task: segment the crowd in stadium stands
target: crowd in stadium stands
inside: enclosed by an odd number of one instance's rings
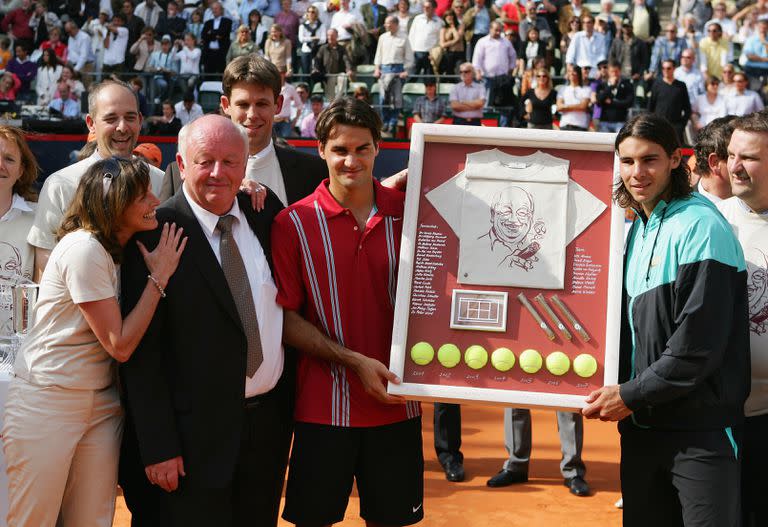
[[[384,118],[386,133],[395,134],[411,115],[414,121],[480,123],[483,116],[494,117],[501,126],[613,131],[632,114],[646,109],[670,119],[683,140],[691,144],[698,130],[721,115],[744,115],[763,107],[768,66],[768,3],[681,0],[679,20],[662,25],[655,6],[648,0],[636,0],[615,10],[613,0],[601,0],[596,13],[580,0],[339,0],[312,2],[308,0],[209,0],[184,5],[174,0],[117,1],[113,0],[60,1],[1,0],[0,100],[36,105],[63,117],[78,117],[87,109],[84,100],[89,84],[111,75],[132,81],[153,118],[146,121],[151,133],[173,133],[176,116],[183,123],[189,114],[174,116],[172,110],[196,104],[206,81],[218,81],[225,65],[238,55],[261,53],[283,72],[285,107],[277,119],[279,136],[312,135],[304,121],[313,121],[311,95],[323,96],[324,105],[341,93],[363,92]],[[482,95],[471,101],[460,99],[469,92]],[[200,108],[204,111],[216,111],[215,102]],[[463,77],[471,65],[472,78]]]

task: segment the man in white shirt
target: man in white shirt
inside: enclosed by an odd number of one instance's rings
[[[280,95],[282,97],[283,103],[279,112],[275,114],[273,129],[276,136],[285,138],[293,136],[293,129],[295,121],[294,116],[302,107],[303,103],[294,86],[286,81],[286,70],[280,71],[281,86]]]
[[[737,72],[734,76],[735,91],[726,99],[726,105],[727,113],[731,115],[742,116],[758,111],[763,110],[764,106],[763,102],[758,93],[747,88],[749,82],[745,73],[741,72]]]
[[[69,63],[75,71],[81,74],[82,81],[86,88],[91,84],[92,80],[91,73],[94,68],[95,55],[92,49],[91,38],[86,32],[80,30],[78,26],[75,22],[70,20],[64,26],[65,32],[69,35],[68,46],[67,59]]]
[[[727,167],[728,157],[728,146],[733,130],[733,124],[734,116],[725,116],[713,120],[698,132],[694,146],[694,153],[696,161],[696,173],[700,178],[696,186],[696,190],[711,201],[716,204],[732,196],[730,178]]]
[[[412,67],[414,62],[414,55],[408,39],[398,36],[399,21],[395,15],[389,15],[385,20],[385,32],[379,38],[374,60],[375,69],[374,76],[379,79],[380,93],[382,97],[383,128],[384,133],[395,133],[399,116],[403,106],[402,88],[409,71]]]
[[[146,26],[154,27],[156,26],[163,11],[161,7],[155,3],[155,0],[144,0],[135,7],[134,15],[143,19]]]
[[[363,24],[362,18],[350,10],[350,0],[341,0],[339,10],[333,16],[331,22],[331,29],[335,29],[338,33],[338,42],[346,47],[353,38],[352,29],[355,24]]]
[[[726,3],[722,2],[714,3],[713,10],[713,16],[704,26],[704,33],[710,24],[717,23],[721,26],[724,38],[730,40],[739,32],[736,23],[730,18],[726,16],[727,10]]]
[[[127,84],[109,80],[93,86],[89,94],[89,113],[86,117],[86,123],[91,131],[96,135],[97,148],[93,155],[79,162],[59,170],[46,179],[40,193],[34,224],[28,235],[28,242],[35,247],[35,281],[39,282],[51,251],[56,244],[56,233],[66,210],[72,200],[81,177],[91,165],[102,159],[113,155],[130,158],[137,142],[142,120],[142,116],[138,109],[138,101],[134,92]],[[163,172],[151,166],[149,168],[153,192],[159,192]]]
[[[203,116],[203,111],[201,106],[195,102],[194,94],[191,90],[184,94],[183,100],[175,104],[174,109],[178,118],[180,119],[182,126],[184,126],[197,119]]]
[[[499,107],[501,116],[499,126],[507,126],[510,111],[502,108],[513,104],[512,91],[514,84],[511,77],[515,68],[517,57],[512,43],[502,36],[502,23],[496,20],[491,22],[489,34],[479,40],[474,49],[472,63],[478,80],[484,79],[487,92],[487,100],[490,106]]]
[[[423,9],[423,13],[415,16],[410,28],[408,38],[411,48],[414,54],[414,64],[413,75],[432,75],[433,73],[429,57],[429,53],[431,49],[438,45],[440,30],[443,26],[442,21],[435,13],[435,5],[433,0],[426,0],[422,3]]]
[[[104,41],[104,45],[105,49],[104,54],[103,69],[104,73],[119,73],[123,71],[126,57],[126,51],[128,46],[129,30],[123,26],[124,21],[122,13],[115,13],[110,24],[107,27],[107,35]]]
[[[681,53],[680,65],[674,71],[674,78],[686,84],[690,101],[695,101],[697,97],[705,92],[704,78],[699,70],[694,67],[695,55],[695,51],[691,49],[686,49]]]
[[[765,448],[765,439],[768,433],[768,349],[768,121],[762,112],[733,121],[734,130],[728,146],[728,166],[733,196],[716,206],[732,226],[742,247],[747,269],[748,312],[751,362],[751,393],[744,405],[745,418],[742,430],[739,454],[742,469],[741,494],[743,525],[765,525],[767,520],[764,501],[768,486],[765,479],[765,469],[768,464],[768,452]]]
[[[571,42],[566,53],[566,64],[571,64],[579,66],[584,70],[585,68],[589,69],[589,78],[596,78],[598,71],[597,64],[606,59],[607,48],[604,34],[594,31],[595,21],[594,17],[587,12],[583,14],[581,18],[583,30],[576,33]]]

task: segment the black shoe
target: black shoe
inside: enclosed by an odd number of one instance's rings
[[[458,482],[464,481],[465,477],[465,473],[464,468],[462,462],[454,459],[449,459],[443,466],[447,481]]]
[[[528,481],[528,477],[526,473],[514,472],[507,469],[503,469],[487,481],[487,486],[495,488],[498,487],[503,487],[518,483],[524,483]]]
[[[577,496],[582,497],[590,495],[590,488],[587,482],[580,476],[576,476],[572,478],[568,478],[564,479],[564,486],[568,487],[571,493]]]

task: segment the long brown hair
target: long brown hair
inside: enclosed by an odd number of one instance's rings
[[[21,166],[22,170],[21,175],[17,181],[13,185],[12,191],[28,201],[37,202],[37,192],[33,186],[39,174],[39,166],[34,155],[31,151],[21,130],[15,127],[6,125],[0,125],[0,137],[15,144],[19,150],[21,158]]]
[[[73,231],[82,229],[93,234],[117,263],[121,262],[122,250],[117,239],[117,233],[120,227],[119,223],[124,212],[134,201],[145,195],[150,185],[149,168],[143,160],[113,157],[97,162],[88,169],[78,185],[75,196],[64,217],[57,233],[58,240]],[[116,174],[112,173],[111,166],[116,164],[119,169]],[[109,185],[105,184],[105,179],[110,179]],[[104,178],[109,171],[111,178]]]

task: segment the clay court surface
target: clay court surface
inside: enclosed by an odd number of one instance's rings
[[[559,469],[560,453],[555,412],[533,411],[533,451],[528,483],[497,489],[486,488],[486,480],[500,469],[506,454],[503,444],[503,411],[500,407],[480,406],[466,406],[462,409],[463,429],[463,448],[467,478],[463,483],[450,483],[446,481],[432,446],[432,404],[423,404],[424,416],[423,430],[425,463],[425,519],[420,525],[434,527],[611,527],[621,526],[621,511],[613,507],[619,496],[619,437],[614,423],[585,421],[584,459],[587,466],[587,479],[593,490],[593,495],[585,498],[573,497],[563,485]],[[338,525],[361,527],[365,524],[358,518],[358,499],[353,494],[344,523]],[[130,516],[119,496],[114,526],[130,527]],[[281,527],[292,525],[281,521]]]

